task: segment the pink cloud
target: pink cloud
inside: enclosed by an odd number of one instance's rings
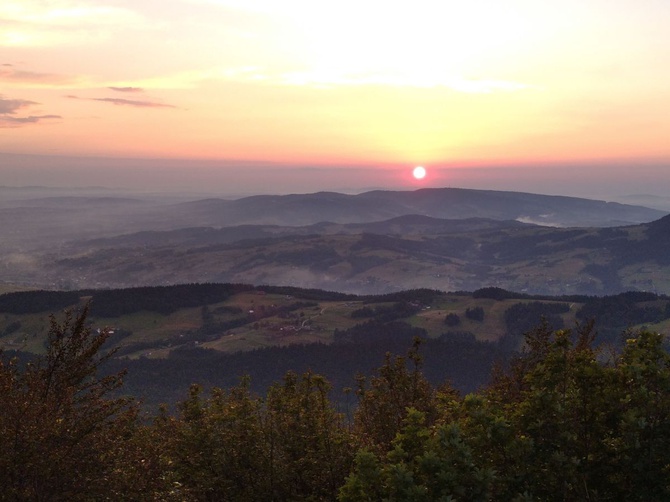
[[[133,100],[121,98],[83,98],[73,95],[67,95],[66,97],[73,99],[83,99],[93,101],[97,101],[109,103],[119,106],[128,106],[144,108],[177,108],[172,105],[143,100]]]
[[[32,101],[20,99],[6,99],[0,96],[0,115],[5,115],[14,114],[18,111],[22,109],[38,103]]]
[[[109,89],[114,91],[128,93],[140,93],[144,91],[142,88],[136,87],[120,87],[110,86]]]
[[[57,119],[63,119],[60,115],[49,114],[43,115],[15,116],[20,111],[39,103],[21,99],[6,99],[0,95],[0,128],[19,127],[23,125],[39,123],[44,120]]]
[[[31,116],[23,117],[18,117],[6,116],[0,115],[0,128],[17,127],[27,124],[35,124],[43,120],[56,119],[62,119],[62,116],[58,115],[48,114],[50,115]]]
[[[2,66],[9,69],[0,69],[0,80],[31,83],[56,84],[64,84],[74,82],[74,78],[69,76],[56,74],[12,69],[13,65],[9,64],[3,64]]]

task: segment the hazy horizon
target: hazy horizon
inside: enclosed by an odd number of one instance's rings
[[[670,190],[670,179],[665,176],[668,165],[661,163],[633,163],[543,165],[474,167],[470,166],[426,166],[428,174],[423,180],[415,180],[411,174],[412,166],[299,166],[265,162],[180,159],[141,159],[90,157],[25,155],[0,153],[0,186],[13,187],[38,186],[65,189],[100,188],[119,192],[206,195],[234,197],[263,194],[311,193],[321,191],[356,193],[372,190],[409,190],[446,187],[526,192],[550,195],[561,195],[624,202],[635,204],[640,202],[625,200],[635,196],[659,197],[659,205],[665,208]]]

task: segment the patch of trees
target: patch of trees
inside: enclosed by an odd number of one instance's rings
[[[389,322],[399,319],[410,317],[421,311],[421,305],[416,303],[412,303],[405,301],[401,301],[389,306],[379,305],[373,308],[368,306],[352,311],[350,315],[352,319],[367,318],[373,318],[380,323]]]
[[[278,286],[262,285],[255,288],[258,290],[273,294],[279,294],[298,297],[305,300],[320,301],[347,301],[359,299],[356,295],[310,288],[305,289],[296,287],[284,286]]]
[[[507,309],[504,314],[504,320],[507,334],[514,337],[520,337],[540,325],[544,319],[550,329],[557,330],[564,328],[564,321],[560,315],[570,311],[570,306],[566,303],[548,303],[535,301],[535,302],[516,303]]]
[[[395,340],[401,340],[406,343],[410,342],[415,336],[426,338],[426,330],[414,327],[407,323],[399,321],[391,322],[385,322],[375,319],[359,324],[344,330],[335,329],[333,336],[333,344],[381,342]]]
[[[450,327],[458,326],[461,322],[460,316],[454,313],[450,313],[446,315],[444,320],[444,324]]]
[[[652,293],[646,292],[628,292],[616,295],[590,299],[577,313],[577,318],[581,320],[595,320],[595,326],[604,341],[616,341],[622,331],[633,326],[646,323],[656,323],[670,317],[670,302]]]
[[[521,299],[529,297],[523,294],[513,292],[497,287],[486,287],[474,291],[471,296],[476,299],[482,298],[485,299],[492,299],[500,301],[508,299]]]
[[[15,314],[26,314],[42,312],[58,311],[76,305],[80,300],[81,293],[76,292],[50,291],[41,290],[37,291],[27,291],[8,293],[0,295],[0,312]]]
[[[475,307],[470,307],[466,309],[465,314],[466,318],[476,321],[480,322],[484,320],[485,314],[483,307],[479,306]]]
[[[144,287],[109,290],[94,290],[87,292],[92,295],[92,299],[90,311],[92,316],[103,317],[118,317],[142,311],[154,312],[166,315],[183,308],[191,308],[224,301],[234,294],[255,289],[251,286],[242,284],[221,284],[208,283],[204,284],[192,284],[168,286]]]
[[[420,288],[416,289],[413,289],[379,295],[369,295],[359,297],[362,301],[379,303],[386,302],[411,302],[429,305],[437,298],[445,294],[444,292],[426,288]]]
[[[155,408],[160,402],[173,403],[184,396],[190,382],[198,382],[208,389],[214,386],[227,387],[235,385],[242,374],[251,377],[251,390],[261,393],[289,370],[301,373],[311,370],[323,375],[332,383],[337,403],[348,400],[341,389],[354,386],[356,374],[366,375],[379,365],[385,353],[404,353],[416,335],[425,336],[425,331],[402,323],[392,323],[387,326],[369,324],[367,332],[361,327],[354,333],[347,333],[355,340],[336,344],[294,344],[283,347],[276,346],[231,354],[189,346],[173,349],[167,359],[155,359],[115,360],[110,367],[119,370],[127,367],[126,389],[133,395],[142,396],[148,408]],[[496,344],[480,342],[470,338],[443,337],[438,340],[430,339],[423,340],[424,371],[429,381],[436,385],[448,380],[459,390],[465,392],[473,391],[487,382],[495,362],[504,362],[510,354],[502,352]]]
[[[56,311],[77,305],[83,296],[92,297],[90,312],[91,316],[108,317],[118,317],[142,311],[150,311],[166,315],[182,308],[189,308],[223,301],[234,294],[254,289],[252,285],[234,284],[192,284],[168,286],[144,287],[108,290],[54,291],[32,291],[8,293],[0,296],[0,312],[19,314]]]
[[[510,291],[497,287],[486,287],[474,291],[473,293],[461,292],[458,293],[467,296],[471,296],[476,299],[482,298],[487,299],[492,299],[500,301],[510,299],[548,301],[559,301],[583,303],[588,301],[593,297],[585,295],[563,295],[559,296],[537,295],[532,295]]]
[[[524,351],[486,387],[463,396],[444,380],[438,386],[425,377],[428,358],[444,341],[428,347],[416,340],[406,357],[385,354],[372,377],[358,379],[348,394],[352,407],[347,414],[332,400],[329,380],[310,371],[285,373],[260,395],[253,391],[248,377],[231,386],[206,391],[193,384],[171,414],[161,410],[150,421],[140,417],[136,403],[112,394],[122,383],[123,374],[101,372],[112,354],[99,352],[108,335],[87,330],[85,313],[52,322],[46,354],[26,364],[0,357],[0,483],[3,500],[159,500],[163,501],[254,500],[334,501],[409,500],[530,501],[604,500],[659,501],[670,499],[667,469],[670,464],[670,360],[661,335],[644,331],[629,336],[620,354],[604,357],[595,346],[592,326],[554,332],[543,325],[527,334]],[[217,358],[206,350],[200,360]],[[367,353],[358,346],[352,353]]]

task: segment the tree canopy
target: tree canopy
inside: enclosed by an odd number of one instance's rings
[[[287,374],[262,394],[252,393],[248,377],[228,389],[215,389],[206,395],[196,383],[171,415],[165,409],[154,416],[141,416],[133,399],[121,397],[123,373],[105,373],[107,332],[93,332],[86,323],[87,309],[51,319],[46,354],[31,360],[0,358],[0,500],[121,500],[238,501],[267,500],[326,501],[532,501],[622,500],[661,501],[670,500],[670,361],[664,335],[645,331],[629,334],[621,352],[606,352],[595,345],[592,323],[569,330],[553,330],[546,322],[525,335],[524,349],[507,368],[499,369],[489,386],[463,396],[447,384],[432,386],[423,374],[420,339],[416,339],[406,356],[386,355],[374,376],[364,379],[349,393],[358,403],[350,409],[330,397],[331,386],[325,378],[310,371]]]

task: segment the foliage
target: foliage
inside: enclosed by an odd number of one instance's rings
[[[510,291],[497,287],[485,287],[474,291],[471,296],[476,299],[482,298],[487,299],[492,299],[500,301],[508,299],[515,299],[526,298],[529,296],[523,294],[517,293]]]
[[[615,341],[621,332],[635,325],[646,323],[656,323],[667,318],[670,313],[667,302],[660,302],[660,297],[652,293],[640,292],[629,292],[616,295],[590,299],[577,313],[577,318],[583,321],[588,320],[595,320],[597,329],[603,341]]]
[[[418,337],[422,338],[426,336],[426,332],[424,329],[415,327],[405,322],[401,321],[384,322],[374,319],[365,322],[344,330],[335,330],[333,336],[333,344],[339,344],[360,343],[383,342],[387,343],[397,340],[403,341],[406,346],[410,344],[413,338]]]
[[[564,328],[564,321],[559,315],[570,311],[570,306],[566,303],[550,303],[534,301],[535,302],[517,303],[508,308],[504,314],[504,318],[507,335],[513,337],[520,337],[524,334],[532,330],[545,320],[552,330],[558,330]]]
[[[99,368],[111,354],[100,354],[101,347],[108,337],[108,333],[93,334],[85,323],[87,308],[77,315],[67,311],[61,324],[52,315],[46,355],[25,364],[13,359],[0,362],[0,481],[3,498],[14,500],[89,500],[96,497],[107,497],[117,482],[121,482],[123,477],[116,462],[115,450],[124,443],[134,423],[136,411],[127,398],[109,398],[110,393],[121,385],[122,374],[98,376]],[[134,458],[124,459],[131,466]]]
[[[363,377],[359,377],[357,394],[359,398],[359,405],[355,415],[354,427],[363,440],[369,447],[383,451],[387,449],[400,429],[407,415],[408,407],[427,413],[429,420],[435,420],[436,405],[434,391],[421,372],[421,357],[419,353],[420,339],[416,338],[412,349],[409,353],[408,358],[412,365],[411,370],[407,368],[405,359],[401,357],[392,358],[390,354],[386,354],[384,365],[379,368],[378,375],[370,379],[370,383]]]
[[[198,307],[204,305],[223,301],[235,293],[253,289],[252,286],[237,284],[191,284],[168,286],[143,287],[109,290],[94,290],[89,292],[92,296],[91,315],[103,317],[116,317],[142,311],[147,311],[168,314],[176,311],[181,308]]]
[[[329,381],[311,371],[286,373],[281,381],[272,384],[264,395],[254,394],[248,377],[227,389],[213,388],[206,397],[202,387],[194,384],[173,417],[164,409],[152,420],[140,419],[136,406],[129,399],[110,395],[119,390],[123,373],[100,374],[114,353],[105,351],[108,332],[94,333],[86,326],[86,308],[79,314],[66,313],[62,323],[52,317],[46,354],[29,362],[0,357],[0,500],[250,501],[254,500],[341,501],[411,500],[422,501],[604,501],[608,500],[661,501],[670,500],[670,355],[666,352],[664,336],[646,331],[630,334],[620,353],[604,353],[596,346],[593,322],[568,330],[555,330],[546,322],[525,334],[524,350],[483,389],[461,397],[450,385],[435,386],[424,376],[422,349],[428,358],[440,344],[454,343],[447,335],[433,344],[416,339],[406,358],[388,354],[372,379],[358,378],[358,405],[349,424],[331,399]],[[477,341],[465,336],[459,343],[478,348]],[[367,345],[353,344],[358,352]]]
[[[17,314],[21,314],[51,311],[57,311],[77,304],[80,300],[80,296],[77,292],[54,291],[48,291],[40,290],[38,291],[24,291],[7,293],[0,295],[0,312]]]
[[[329,386],[322,377],[308,373],[300,377],[293,373],[288,373],[281,384],[272,385],[265,400],[250,395],[247,379],[227,392],[221,389],[214,389],[209,399],[202,400],[200,386],[192,386],[189,398],[179,405],[180,416],[163,425],[164,434],[172,438],[170,453],[174,458],[174,472],[178,483],[184,493],[196,500],[233,500],[237,501],[274,500],[332,500],[350,469],[354,451],[351,435],[343,425],[343,417],[334,411],[328,398]]]
[[[385,323],[412,316],[416,314],[421,310],[421,306],[416,303],[404,301],[400,301],[388,306],[377,306],[373,308],[366,306],[351,312],[351,317],[355,319],[360,318],[372,317],[378,322]]]
[[[424,288],[418,288],[380,295],[372,295],[360,297],[365,301],[370,302],[401,302],[416,303],[428,305],[432,303],[435,299],[443,294],[443,292],[437,290]]]
[[[444,322],[447,326],[452,327],[459,325],[461,321],[460,316],[454,313],[450,313],[445,316]]]
[[[465,315],[468,319],[480,322],[484,320],[485,314],[484,309],[480,306],[475,307],[470,307],[466,309]]]
[[[494,473],[492,469],[479,467],[470,448],[462,438],[457,424],[442,424],[433,428],[426,428],[425,414],[410,408],[400,430],[392,441],[392,448],[384,457],[379,458],[367,450],[361,450],[356,457],[354,469],[341,489],[339,500],[345,502],[387,500],[437,501],[466,500],[475,502],[489,500]]]

